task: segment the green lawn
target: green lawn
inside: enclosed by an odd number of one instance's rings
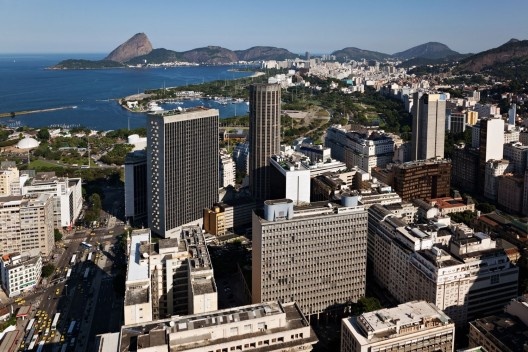
[[[29,165],[28,168],[31,169],[36,169],[46,167],[63,167],[62,165],[58,165],[55,163],[50,162],[45,160],[32,160]]]

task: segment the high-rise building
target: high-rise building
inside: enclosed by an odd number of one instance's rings
[[[479,142],[479,174],[477,180],[479,184],[479,190],[484,191],[484,184],[486,164],[489,160],[501,160],[503,157],[504,133],[504,121],[499,118],[480,119]]]
[[[252,249],[252,303],[265,302],[271,300],[279,300],[283,302],[297,302],[305,314],[310,315],[318,314],[347,302],[355,302],[365,294],[367,230],[367,212],[362,206],[358,206],[358,196],[342,196],[342,204],[323,202],[313,203],[308,206],[294,207],[292,200],[286,199],[265,201],[263,211],[256,211],[253,216],[252,229],[253,236]]]
[[[254,198],[258,200],[265,200],[269,198],[270,192],[270,163],[269,158],[273,155],[280,153],[280,122],[281,88],[279,84],[255,84],[250,86],[249,95],[249,119],[250,165],[249,169],[250,183],[250,189]]]
[[[219,136],[219,113],[217,109],[195,108],[179,112],[177,111],[171,114],[152,114],[148,116],[147,130],[148,146],[147,152],[148,216],[149,226],[153,232],[163,237],[170,237],[179,235],[182,226],[191,223],[201,222],[203,209],[218,201],[218,191],[219,169],[218,164]]]
[[[412,121],[412,152],[411,156],[412,160],[424,160],[434,158],[444,158],[444,152],[445,129],[446,111],[446,98],[445,94],[423,94],[416,92],[413,97],[414,103],[412,109],[413,120]]]
[[[130,220],[132,224],[139,225],[146,222],[148,213],[147,208],[147,158],[145,150],[139,150],[128,154],[125,160],[125,217]]]
[[[33,250],[26,253],[15,253],[3,255],[0,261],[0,275],[3,288],[8,297],[12,297],[33,289],[40,282],[42,267],[42,259],[37,250]]]
[[[401,304],[393,308],[379,310],[362,314],[356,317],[342,319],[341,352],[399,351],[436,351],[449,352],[453,351],[454,343],[455,325],[448,316],[433,304],[425,301],[414,301]]]

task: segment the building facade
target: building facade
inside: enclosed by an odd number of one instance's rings
[[[252,299],[254,303],[276,300],[283,302],[297,301],[305,315],[313,315],[321,313],[335,305],[356,301],[365,294],[366,259],[367,213],[363,207],[357,205],[357,197],[342,197],[343,205],[325,202],[313,203],[309,206],[294,208],[293,201],[285,199],[265,202],[263,211],[255,212],[253,217],[252,268]]]
[[[455,328],[454,324],[448,316],[434,305],[425,301],[413,301],[398,305],[397,307],[365,313],[356,317],[342,319],[341,340],[341,352],[405,351],[435,351],[450,352],[454,351],[454,342]]]
[[[218,157],[219,144],[218,137],[218,109],[195,108],[172,114],[148,114],[147,131],[148,144],[147,155],[147,178],[149,227],[157,234],[163,237],[178,236],[182,226],[194,222],[201,222],[203,209],[218,201],[218,182],[219,178]]]
[[[317,338],[309,323],[299,308],[295,303],[277,303],[269,302],[215,311],[202,314],[174,316],[169,319],[152,321],[146,324],[128,325],[121,328],[118,352],[137,351],[186,351],[199,352],[222,351],[247,351],[251,350],[275,352],[286,351],[311,351],[313,345],[317,342]]]
[[[415,199],[438,198],[449,196],[450,192],[451,168],[451,160],[435,160],[419,161],[393,165],[391,169],[392,171],[392,185],[395,192],[399,194],[404,201],[410,201]]]
[[[38,195],[0,197],[0,253],[23,252],[33,250],[37,250],[44,256],[48,256],[52,251],[54,244],[54,227],[53,204],[53,197],[49,194],[42,194]]]
[[[40,281],[42,269],[42,259],[38,253],[39,252],[34,250],[30,252],[6,254],[2,256],[0,263],[0,272],[2,287],[9,298],[18,295],[35,287]]]
[[[146,224],[148,216],[147,205],[147,158],[146,151],[141,150],[128,154],[125,159],[125,181],[124,185],[125,191],[125,217],[130,220],[135,225]]]
[[[446,98],[445,94],[424,94],[417,92],[413,95],[412,117],[412,137],[411,158],[413,161],[418,160],[425,160],[433,158],[438,158],[443,159],[444,155],[445,126],[446,114]]]
[[[255,84],[250,86],[249,95],[249,132],[250,154],[249,158],[250,164],[249,168],[250,188],[253,197],[258,200],[264,200],[269,199],[270,191],[270,171],[269,158],[273,155],[280,153],[280,138],[281,128],[280,119],[281,97],[281,87],[277,84]]]

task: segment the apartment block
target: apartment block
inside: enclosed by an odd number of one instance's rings
[[[504,121],[499,118],[489,118],[480,120],[479,145],[479,176],[476,180],[479,185],[479,189],[482,193],[486,187],[485,185],[486,163],[490,160],[499,160],[503,159],[504,133]]]
[[[523,174],[527,167],[528,151],[528,147],[519,142],[511,142],[513,143],[504,144],[503,152],[504,158],[509,161],[513,164],[513,172],[519,174]]]
[[[365,294],[367,230],[367,211],[359,205],[357,196],[342,196],[342,204],[322,202],[294,208],[293,201],[289,199],[266,201],[263,209],[255,212],[253,218],[252,299],[254,303],[278,300],[282,302],[298,302],[300,309],[308,315],[319,314],[333,306],[351,301],[355,302]]]
[[[39,251],[44,256],[48,256],[52,251],[54,244],[54,235],[53,196],[49,194],[34,194],[36,195],[18,196],[0,197],[0,253],[23,252],[29,251],[34,249]]]
[[[523,208],[523,197],[525,185],[524,182],[524,176],[517,176],[509,174],[497,176],[497,204],[503,209],[509,213],[520,214]]]
[[[451,158],[452,162],[451,179],[451,185],[457,189],[462,191],[466,191],[471,193],[476,191],[477,187],[475,180],[478,178],[479,166],[479,153],[477,149],[471,148],[469,146],[459,145],[454,148]]]
[[[231,156],[225,152],[220,151],[219,160],[219,186],[222,187],[234,186],[236,182],[235,183],[236,177],[236,168],[235,163]]]
[[[144,319],[150,315],[150,320],[163,318],[177,314],[194,314],[217,310],[218,305],[217,290],[213,274],[213,270],[203,234],[201,228],[197,226],[188,226],[183,228],[179,238],[162,239],[155,243],[150,243],[150,235],[148,230],[137,230],[132,233],[129,268],[126,284],[125,309],[125,320],[131,323],[149,321]],[[137,311],[141,308],[145,315],[140,315]],[[134,320],[135,317],[144,317],[139,320]],[[127,310],[131,319],[127,319]]]
[[[80,214],[82,209],[82,193],[81,178],[56,177],[54,173],[49,173],[37,173],[35,177],[29,179],[27,183],[22,186],[22,195],[27,195],[50,194],[53,198],[53,210],[55,225],[57,228],[73,226]]]
[[[433,351],[452,352],[454,348],[454,342],[455,326],[451,319],[435,305],[424,301],[413,301],[398,305],[397,307],[365,313],[356,317],[342,319],[341,340],[341,352],[401,351]]]
[[[0,262],[0,275],[2,283],[2,287],[8,297],[13,297],[30,290],[36,286],[40,281],[42,269],[42,259],[37,250],[33,250],[29,252],[21,253],[17,252],[3,255]]]
[[[310,202],[310,170],[306,164],[298,160],[279,155],[275,155],[270,158],[269,164],[270,162],[270,199],[283,199],[285,198],[293,200],[295,205],[306,204]]]
[[[489,314],[498,310],[510,299],[516,296],[518,277],[518,268],[511,263],[503,249],[497,247],[495,241],[483,233],[475,233],[465,225],[448,223],[435,218],[430,223],[411,226],[381,210],[378,205],[369,208],[369,260],[375,280],[400,302],[415,300],[426,300],[433,303],[447,314],[458,324],[463,324],[482,314]]]
[[[302,144],[298,149],[299,152],[309,157],[310,161],[313,163],[319,162],[323,162],[331,158],[331,149],[327,147],[324,147],[321,145]]]
[[[348,131],[339,125],[334,125],[327,129],[325,140],[325,146],[331,148],[331,156],[336,159],[345,163],[347,167],[351,168],[356,166],[368,172],[375,166],[384,167],[393,160],[395,145],[392,137],[382,131],[368,131],[364,133],[355,131]]]
[[[313,346],[318,340],[308,321],[295,303],[268,302],[199,314],[179,316],[174,316],[169,319],[157,320],[142,324],[126,325],[121,328],[118,352],[135,351],[207,352],[214,351],[268,351],[272,352],[304,350],[311,351]]]
[[[484,196],[489,199],[495,201],[497,200],[498,184],[498,177],[504,175],[505,173],[509,173],[513,172],[514,168],[514,164],[509,162],[508,160],[503,159],[501,160],[490,160],[485,164],[484,177]]]
[[[204,228],[206,232],[218,236],[226,234],[227,230],[239,229],[246,228],[251,226],[253,209],[254,210],[257,206],[255,202],[247,199],[239,199],[229,202],[216,203],[210,208],[204,209]]]
[[[12,184],[19,180],[19,172],[16,165],[10,164],[3,164],[0,167],[0,197],[13,195],[12,192]]]

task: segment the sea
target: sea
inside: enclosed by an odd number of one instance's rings
[[[41,112],[0,119],[0,124],[11,127],[29,126],[33,128],[46,127],[58,127],[69,128],[82,126],[100,131],[113,130],[123,128],[137,128],[146,126],[146,114],[129,112],[118,105],[116,99],[141,92],[147,89],[181,86],[217,80],[230,80],[250,76],[252,71],[237,72],[235,66],[200,66],[165,68],[128,68],[93,70],[52,70],[47,68],[65,59],[76,58],[95,60],[101,59],[106,55],[100,54],[25,54],[23,55],[1,54],[0,59],[0,113],[59,108],[63,109],[45,112]],[[162,104],[164,109],[184,108],[202,105],[219,110],[220,118],[247,115],[248,108],[245,102],[222,104],[215,101],[198,99],[184,102],[178,105]]]

